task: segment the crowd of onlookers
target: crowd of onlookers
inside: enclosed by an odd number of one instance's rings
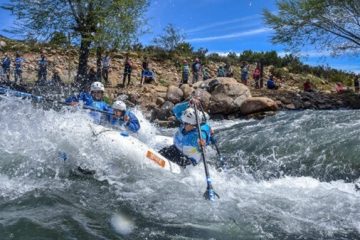
[[[179,85],[195,83],[201,80],[206,80],[212,77],[208,68],[202,64],[198,57],[191,63],[184,59],[181,69],[181,81]],[[2,66],[2,72],[0,80],[6,81],[10,81],[12,72],[14,76],[14,82],[21,85],[24,81],[22,76],[25,59],[17,52],[13,61],[6,52],[1,62]],[[54,68],[52,72],[52,77],[48,80],[48,60],[42,51],[37,62],[38,64],[36,85],[64,85],[58,69]],[[85,80],[87,86],[94,82],[99,81],[104,82],[105,85],[109,85],[109,74],[111,67],[111,59],[107,51],[101,61],[101,69],[100,74],[95,67],[90,67]],[[249,63],[242,61],[240,67],[240,80],[245,85],[249,85],[249,76],[252,76],[253,81],[252,85],[257,89],[263,88],[263,70],[261,64],[258,63],[250,75]],[[156,83],[155,72],[151,68],[149,60],[145,57],[141,65],[141,76],[140,85],[152,83]],[[135,66],[127,53],[124,61],[122,83],[118,86],[123,87],[129,86],[131,83],[132,72]],[[220,65],[216,72],[216,77],[234,77],[234,72],[229,62],[224,65]],[[281,81],[277,81],[271,74],[265,84],[267,89],[276,90],[281,86]],[[303,90],[307,92],[312,92],[316,91],[314,86],[308,79],[303,85]],[[335,91],[339,93],[347,91],[347,88],[341,82],[337,82],[335,86]],[[360,88],[359,77],[354,78],[354,90],[358,93]],[[12,66],[13,71],[10,70]]]

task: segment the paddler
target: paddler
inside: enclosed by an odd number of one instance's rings
[[[181,166],[185,167],[191,164],[195,166],[200,162],[201,158],[201,145],[206,146],[210,144],[212,135],[212,131],[211,128],[207,122],[208,114],[198,111],[198,119],[201,123],[200,128],[201,128],[202,140],[200,140],[198,135],[197,128],[197,124],[195,110],[191,105],[199,105],[199,100],[193,98],[190,102],[179,103],[173,108],[173,112],[176,118],[181,121],[181,125],[175,135],[173,139],[174,144],[168,147],[163,148],[158,152],[165,157]]]

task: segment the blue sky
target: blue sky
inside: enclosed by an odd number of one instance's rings
[[[275,0],[157,0],[151,0],[150,6],[146,14],[148,21],[148,26],[150,32],[140,37],[140,41],[144,44],[150,44],[155,37],[160,34],[165,26],[170,23],[174,25],[182,31],[186,37],[186,41],[190,42],[195,48],[205,47],[211,52],[225,53],[232,52],[240,53],[244,50],[263,51],[275,50],[280,54],[284,54],[286,47],[279,45],[275,45],[271,43],[272,30],[266,27],[261,14],[264,8],[276,12]],[[358,64],[358,58],[350,56],[331,57],[329,53],[312,50],[310,47],[303,51],[303,55],[302,60],[306,63],[312,65],[327,65],[339,69],[360,73],[360,64]],[[0,9],[0,21],[2,28],[9,28],[13,23],[13,17],[7,12]],[[0,0],[0,3],[4,3],[9,0]],[[0,34],[7,36],[1,29]]]

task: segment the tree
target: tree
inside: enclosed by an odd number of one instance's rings
[[[161,35],[153,40],[154,44],[166,50],[170,51],[174,51],[177,47],[179,45],[182,43],[184,43],[184,39],[185,39],[184,35],[180,33],[180,32],[174,25],[170,24],[169,24],[164,28],[163,32],[164,31],[163,35]]]
[[[64,33],[60,32],[54,32],[49,42],[49,44],[54,45],[62,46],[63,47],[69,44],[69,42],[67,38]]]
[[[79,42],[80,46],[79,61],[77,79],[79,83],[86,77],[87,71],[87,66],[90,48],[93,43],[103,46],[106,41],[113,39],[109,44],[116,46],[123,38],[131,36],[137,28],[139,19],[147,5],[147,0],[50,0],[43,0],[39,1],[25,0],[13,0],[9,3],[3,4],[2,8],[7,9],[18,18],[18,28],[13,29],[14,33],[25,32],[27,36],[36,36],[40,40],[48,39],[55,32],[61,32],[75,37],[74,42]],[[128,27],[133,26],[133,28]]]
[[[322,50],[328,50],[335,54],[339,54],[349,50],[356,51],[360,49],[360,0],[344,0],[340,1],[336,0],[278,0],[277,5],[279,9],[277,15],[267,10],[264,11],[265,22],[276,31],[271,40],[275,43],[280,43],[288,45],[293,50],[300,50],[301,47],[309,43]]]

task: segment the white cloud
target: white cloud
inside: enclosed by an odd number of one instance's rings
[[[260,18],[260,15],[251,15],[253,16],[249,16],[226,21],[212,23],[207,25],[202,26],[191,29],[185,32],[188,34],[190,33],[199,32],[205,30],[212,29],[210,28],[215,28],[221,26],[232,24],[244,21],[252,20],[255,19]]]
[[[325,51],[313,50],[305,50],[307,51],[302,51],[298,53],[293,53],[284,51],[280,52],[278,52],[278,55],[283,57],[283,56],[291,54],[295,55],[299,57],[310,57],[308,58],[317,57],[327,57],[331,56],[331,52],[329,51],[323,50]]]
[[[196,38],[189,39],[186,41],[191,42],[206,42],[220,40],[225,39],[229,39],[242,37],[256,35],[272,31],[272,29],[268,28],[264,27],[266,28],[259,28],[254,30],[238,32],[229,34],[214,36],[198,38]]]

